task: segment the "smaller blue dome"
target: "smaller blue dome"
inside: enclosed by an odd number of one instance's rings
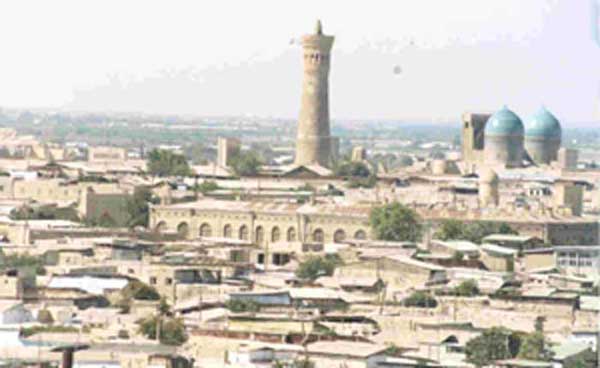
[[[520,118],[505,106],[503,108],[492,115],[488,120],[485,127],[485,135],[495,136],[496,135],[500,136],[515,135],[524,135],[524,127]]]
[[[528,137],[537,137],[560,138],[562,130],[560,123],[556,117],[544,107],[541,107],[537,112],[526,121],[525,128],[525,135]]]

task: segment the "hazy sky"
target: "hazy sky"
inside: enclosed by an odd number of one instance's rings
[[[293,39],[313,30],[316,18],[322,19],[325,33],[336,35],[331,74],[331,118],[433,119],[457,119],[465,110],[494,110],[506,104],[525,117],[543,103],[564,121],[600,121],[600,45],[594,41],[593,3],[598,0],[404,0],[378,1],[324,0],[154,1],[9,0],[0,2],[0,107],[54,107],[84,110],[136,111],[212,115],[251,114],[266,116],[295,117],[299,108],[301,77],[301,50]],[[395,66],[403,69],[400,74],[393,74]]]

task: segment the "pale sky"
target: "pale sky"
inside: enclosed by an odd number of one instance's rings
[[[126,1],[122,0],[83,1],[79,0],[8,0],[0,2],[0,107],[43,107],[85,110],[133,111],[206,115],[232,115],[249,114],[263,116],[296,117],[299,109],[301,80],[301,49],[292,40],[313,30],[316,19],[322,19],[325,33],[335,35],[330,83],[332,119],[350,118],[456,120],[463,111],[495,110],[506,104],[524,117],[543,104],[564,121],[600,121],[600,45],[594,38],[598,23],[593,14],[594,0],[394,0],[387,1],[315,0]],[[392,73],[397,66],[403,70],[400,74]]]

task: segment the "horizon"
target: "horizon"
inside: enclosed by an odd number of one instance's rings
[[[584,0],[566,3],[553,0],[534,0],[524,4],[516,0],[480,3],[472,0],[459,0],[451,5],[436,1],[406,1],[400,5],[384,2],[378,4],[382,9],[365,9],[351,2],[344,2],[347,11],[340,11],[339,1],[316,6],[314,1],[281,5],[274,1],[264,1],[281,17],[246,18],[243,11],[230,15],[231,4],[242,9],[247,5],[225,0],[224,4],[205,6],[180,0],[175,6],[163,6],[163,2],[153,0],[142,15],[134,2],[119,8],[120,2],[110,1],[85,7],[72,0],[63,0],[38,6],[43,10],[34,14],[29,11],[32,1],[0,5],[4,15],[0,28],[8,57],[0,71],[0,107],[50,111],[192,116],[247,116],[296,120],[299,111],[302,70],[298,37],[311,31],[317,18],[322,19],[325,33],[337,37],[333,49],[330,104],[332,121],[410,121],[443,124],[458,122],[464,111],[496,111],[506,104],[524,120],[543,104],[560,119],[564,127],[595,124],[600,118],[600,77],[597,72],[600,56],[598,36],[598,0]],[[21,18],[27,15],[44,26],[51,25],[43,35],[23,28]],[[95,17],[114,16],[111,28],[103,28]],[[10,38],[8,30],[20,32],[23,37]],[[195,10],[205,10],[200,18],[194,18]],[[69,18],[67,7],[79,17]],[[434,4],[440,12],[428,12]],[[131,51],[131,42],[136,42],[137,50]],[[223,28],[223,18],[230,21]]]

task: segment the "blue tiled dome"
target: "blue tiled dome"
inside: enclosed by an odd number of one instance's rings
[[[493,136],[496,135],[500,136],[513,135],[524,135],[524,127],[520,118],[505,106],[500,110],[491,116],[488,120],[485,127],[485,135]]]
[[[561,125],[557,118],[545,108],[541,107],[537,112],[526,121],[525,128],[525,136],[530,137],[561,138]]]

